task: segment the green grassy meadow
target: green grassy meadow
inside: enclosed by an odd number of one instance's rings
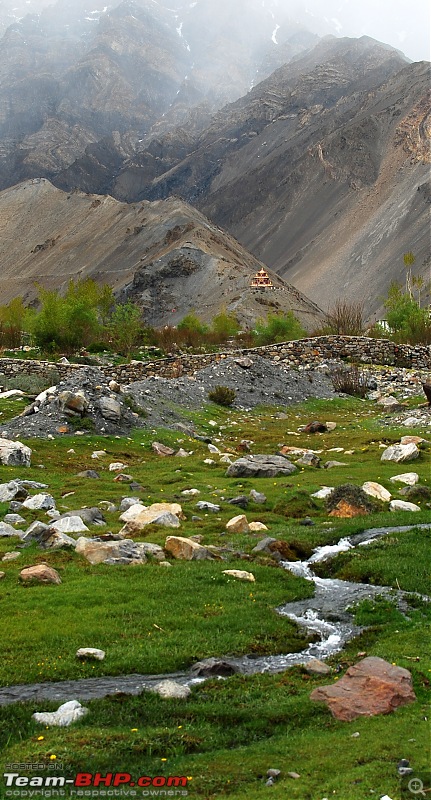
[[[324,502],[309,497],[322,486],[378,480],[398,498],[399,487],[389,477],[407,471],[419,472],[421,485],[430,487],[430,451],[425,446],[416,462],[400,465],[380,462],[381,449],[408,433],[425,433],[385,424],[374,403],[340,398],[329,401],[310,401],[285,409],[260,409],[246,413],[210,405],[189,415],[199,433],[210,436],[220,450],[238,458],[241,439],[253,440],[251,453],[277,453],[282,444],[321,450],[322,462],[332,459],[348,464],[328,470],[305,467],[288,477],[270,479],[226,478],[226,466],[209,452],[206,444],[173,430],[137,430],[128,438],[74,435],[54,440],[24,440],[33,448],[32,467],[24,471],[0,466],[0,483],[19,477],[46,482],[60,512],[109,501],[118,505],[124,495],[138,496],[144,504],[180,501],[186,518],[175,533],[182,536],[201,535],[203,544],[229,548],[223,561],[173,562],[170,570],[150,561],[142,566],[93,566],[73,552],[24,549],[17,560],[0,564],[5,576],[0,582],[0,686],[131,673],[162,673],[183,670],[204,657],[294,652],[306,647],[307,635],[274,609],[287,602],[311,596],[313,584],[278,568],[273,559],[250,552],[265,534],[310,549],[368,528],[430,522],[430,506],[419,500],[420,513],[390,512],[384,508],[367,516],[349,520],[329,517]],[[34,711],[55,710],[60,703],[22,703],[0,708],[0,750],[3,764],[32,763],[58,767],[57,774],[72,778],[78,772],[128,772],[133,775],[187,775],[189,797],[259,800],[268,796],[291,800],[361,800],[386,794],[393,800],[401,798],[396,763],[406,757],[416,770],[427,769],[429,754],[426,719],[431,669],[429,654],[429,606],[414,595],[404,615],[386,597],[364,602],[353,611],[364,631],[328,662],[334,671],[330,677],[311,677],[299,666],[276,675],[236,676],[195,685],[187,701],[164,700],[149,691],[133,698],[122,694],[87,703],[91,713],[69,728],[44,728],[30,718]],[[378,656],[411,670],[417,702],[386,716],[340,722],[308,697],[316,686],[337,680],[348,666],[359,661],[358,653]],[[429,531],[415,530],[386,536],[371,545],[344,553],[316,568],[320,575],[388,586],[411,593],[429,594]],[[251,488],[266,494],[265,506],[249,502],[247,521],[263,521],[270,530],[253,534],[227,534],[225,523],[243,510],[226,502],[232,497],[249,494]],[[60,586],[21,585],[17,576],[24,566],[44,562],[56,568],[63,580]],[[150,449],[154,440],[193,452],[188,458],[159,458]],[[323,434],[298,434],[297,428],[313,419],[337,422],[336,430]],[[107,469],[111,461],[122,461],[141,489],[132,491]],[[105,649],[104,662],[78,662],[74,652],[83,646]],[[221,573],[226,568],[246,569],[254,573],[257,583],[237,582]],[[162,544],[172,531],[153,526],[135,538]],[[2,422],[23,408],[23,401],[9,400],[0,403]],[[106,513],[107,527],[91,531],[120,531],[119,512]],[[221,504],[219,513],[197,512],[197,499]],[[16,548],[20,540],[0,538],[0,557]],[[280,779],[271,787],[264,786],[268,768],[281,769]],[[78,471],[97,469],[100,480],[78,478]],[[199,497],[184,497],[182,490],[199,488]],[[25,512],[26,525],[43,514]],[[299,524],[306,515],[314,521],[312,527]],[[97,460],[90,456],[98,449],[107,453]],[[209,456],[215,464],[203,464]]]

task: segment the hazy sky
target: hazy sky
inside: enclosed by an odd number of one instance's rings
[[[324,17],[336,27],[339,35],[355,36],[368,35],[402,50],[407,57],[415,61],[422,60],[430,60],[430,10],[431,4],[429,0],[372,0],[298,0],[297,6],[318,17]],[[277,0],[280,7],[286,0]]]

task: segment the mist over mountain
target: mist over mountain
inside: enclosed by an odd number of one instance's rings
[[[429,73],[426,63],[411,63],[398,48],[417,39],[417,52],[422,52],[426,2],[419,0],[413,20],[400,0],[394,0],[389,9],[365,0],[361,6],[351,0],[234,0],[115,0],[104,5],[105,0],[4,0],[0,5],[0,191],[32,179],[45,178],[67,193],[78,190],[131,203],[163,200],[177,194],[235,237],[259,259],[322,305],[345,293],[364,299],[367,314],[378,314],[390,281],[402,275],[402,253],[412,249],[417,256],[415,269],[425,274],[429,266],[427,211],[429,204],[429,132],[430,128]],[[382,30],[381,42],[363,34],[365,29]]]

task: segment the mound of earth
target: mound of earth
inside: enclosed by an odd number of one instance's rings
[[[329,398],[335,395],[329,376],[318,370],[288,370],[264,358],[255,356],[252,358],[227,358],[198,371],[194,375],[172,379],[152,377],[121,387],[121,391],[113,391],[108,378],[98,368],[88,367],[77,371],[74,375],[42,393],[21,415],[0,426],[0,435],[10,438],[27,437],[51,437],[81,432],[126,435],[133,427],[176,427],[179,423],[190,425],[186,411],[201,408],[208,401],[208,393],[217,386],[227,386],[235,391],[233,408],[246,410],[259,406],[287,406],[310,397]]]

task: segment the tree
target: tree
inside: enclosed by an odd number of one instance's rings
[[[217,338],[220,341],[225,341],[228,339],[237,335],[239,330],[239,326],[238,321],[235,315],[222,310],[219,314],[214,317],[211,324],[212,332]]]
[[[0,325],[1,343],[9,347],[16,348],[22,346],[23,335],[26,325],[28,314],[21,297],[13,299],[7,306],[0,307]]]
[[[125,303],[117,305],[111,315],[107,327],[111,343],[115,350],[128,358],[133,348],[138,342],[141,334],[142,326],[142,319],[141,310],[133,303],[129,301]]]
[[[411,298],[413,297],[412,286],[412,267],[416,259],[413,253],[410,251],[405,253],[403,257],[404,264],[406,268],[406,291]]]

